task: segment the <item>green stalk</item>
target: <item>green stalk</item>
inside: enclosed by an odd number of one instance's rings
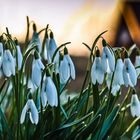
[[[25,40],[25,45],[23,53],[25,51],[27,44],[28,46],[29,38],[29,27],[30,29],[29,17],[27,15],[26,19],[27,23],[27,30]]]

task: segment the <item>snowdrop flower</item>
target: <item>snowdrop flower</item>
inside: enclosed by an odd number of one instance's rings
[[[74,81],[75,77],[75,72],[76,74],[75,69],[75,67],[71,58],[68,53],[68,51],[66,47],[64,49],[64,57],[66,57],[69,67],[70,71],[70,76]]]
[[[47,75],[42,87],[41,96],[41,98],[42,106],[45,107],[47,103],[47,101],[49,105],[53,107],[54,106],[56,106],[57,108],[58,104],[58,99],[57,90],[49,74],[48,73],[47,71]]]
[[[105,72],[109,73],[114,71],[115,65],[115,58],[113,52],[107,47],[106,42],[103,38],[102,45],[103,43],[102,57],[101,55],[102,60],[102,64],[104,72]]]
[[[6,50],[4,51],[3,60],[2,67],[4,75],[8,77],[12,76],[10,75],[15,75],[15,60],[10,51],[11,50]]]
[[[29,90],[30,88],[30,92],[33,93],[37,90],[38,87],[33,83],[31,79],[30,80],[29,78],[27,86]]]
[[[131,98],[131,103],[130,108],[131,114],[134,118],[135,116],[138,117],[140,116],[140,102],[138,98],[137,94],[134,93]]]
[[[135,68],[132,63],[128,57],[128,56],[126,53],[125,56],[126,56],[124,60],[123,75],[124,83],[127,88],[129,84],[132,88],[133,87],[136,85],[137,81],[137,77]]]
[[[48,39],[46,44],[46,45],[49,45],[45,47],[47,48],[47,55],[48,59],[47,57],[48,60],[48,63],[51,63],[52,62],[52,58],[54,54],[55,50],[56,52],[57,47],[56,42],[55,43],[53,32],[52,33],[51,31],[50,36],[49,44],[47,44],[48,43]],[[59,58],[59,53],[58,51],[55,57],[54,62],[58,62]]]
[[[31,79],[33,83],[36,87],[39,87],[41,82],[42,74],[42,70],[45,68],[42,62],[40,57],[39,56],[38,52],[36,50],[35,52],[35,59],[33,61],[32,68],[32,72]]]
[[[17,57],[18,69],[19,71],[21,69],[23,57],[22,56],[21,50],[19,45],[17,43],[16,47],[17,51]]]
[[[124,83],[123,76],[123,67],[124,65],[121,58],[118,58],[116,64],[116,66],[113,79],[111,92],[115,97],[116,93],[120,90],[121,85],[125,84]],[[109,73],[107,76],[107,83],[109,89],[110,87],[111,81],[113,73]]]
[[[20,121],[21,125],[25,120],[26,114],[29,113],[29,117],[32,123],[34,124],[38,124],[39,118],[38,111],[32,98],[29,98],[23,109],[21,113]]]
[[[66,57],[64,56],[66,55],[62,56],[62,53],[60,56],[60,64],[59,69],[60,79],[60,83],[63,84],[64,84],[69,80],[70,76],[70,71],[69,64]]]
[[[0,70],[2,65],[3,59],[3,45],[0,41]]]
[[[139,65],[139,68],[136,68],[137,78],[140,74],[140,55],[136,55],[135,62],[135,67],[138,67]]]
[[[102,66],[100,54],[99,49],[98,51],[97,49],[96,54],[91,70],[91,79],[93,84],[95,85],[97,81],[99,84],[102,84],[104,79],[104,72]]]

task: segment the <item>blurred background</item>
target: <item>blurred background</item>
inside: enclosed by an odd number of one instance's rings
[[[88,50],[81,44],[84,42],[91,46],[93,42],[97,35],[106,30],[109,30],[104,36],[111,45],[115,47],[120,47],[124,46],[128,48],[135,43],[140,46],[140,0],[76,0],[78,1],[70,0],[24,0],[0,0],[0,34],[5,31],[5,27],[8,27],[11,34],[17,37],[21,43],[25,40],[26,28],[26,16],[29,16],[30,19],[36,22],[38,29],[44,28],[48,24],[49,24],[54,33],[57,44],[60,45],[68,41],[73,42],[69,46],[69,52],[73,55],[73,59],[76,65],[77,71],[78,76],[76,81],[72,83],[70,88],[74,90],[78,90],[84,75],[87,62]],[[77,84],[77,86],[73,85]]]

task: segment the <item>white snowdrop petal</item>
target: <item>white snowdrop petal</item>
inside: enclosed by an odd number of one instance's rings
[[[127,79],[128,85],[131,85],[129,86],[134,87],[136,85],[137,81],[136,71],[134,67],[129,58],[125,58],[124,63],[124,70],[122,71],[124,71],[123,75],[127,75]],[[126,84],[125,78],[124,81]]]
[[[111,73],[107,73],[106,79],[106,83],[108,88],[109,89],[111,85],[112,73],[111,71]]]
[[[76,78],[75,74],[76,76],[75,72],[76,73],[75,71],[75,67],[71,58],[67,53],[66,57],[70,67],[70,71],[72,79],[75,80],[75,76]]]
[[[97,80],[99,84],[102,84],[104,79],[104,73],[101,67],[101,65],[100,65],[98,70],[97,71]]]
[[[10,77],[12,74],[9,68],[9,62],[6,62],[8,61],[4,59],[3,61],[3,65],[2,66],[3,72],[5,76]]]
[[[105,73],[106,71],[107,73],[107,59],[106,61],[107,57],[106,59],[105,47],[103,47],[101,59],[102,61],[102,67]]]
[[[123,65],[122,59],[118,59],[116,65],[116,69],[115,70],[113,83],[116,85],[116,84],[123,85],[124,84],[123,75],[123,69],[124,63]]]
[[[31,112],[29,112],[29,117],[32,124],[34,124],[34,122]]]
[[[45,68],[43,64],[40,59],[39,57],[39,59],[35,59],[33,62],[32,69],[32,77],[31,75],[32,79],[32,81],[38,88],[40,86],[42,75],[42,69],[44,69]]]
[[[60,77],[60,83],[65,84],[68,80],[70,77],[70,71],[68,63],[65,57],[64,57],[62,61],[61,60],[59,69]]]
[[[139,117],[140,115],[140,104],[137,94],[133,94],[135,95],[132,95],[131,100],[130,110],[133,117],[136,117],[134,116]]]
[[[129,58],[128,61],[128,65],[129,71],[130,79],[134,87],[136,85],[137,81],[137,76],[135,68]]]
[[[46,93],[42,91],[41,94],[41,100],[43,108],[45,108],[47,104],[47,100]]]
[[[25,120],[26,113],[28,109],[28,107],[26,103],[24,107],[22,110],[20,120],[21,125]]]
[[[28,103],[30,110],[32,119],[35,124],[37,124],[39,120],[38,110],[37,109],[33,100],[31,99],[30,99],[27,101],[31,103]]]
[[[39,68],[43,70],[45,67],[40,58],[36,60],[39,67]]]
[[[39,87],[41,80],[41,71],[38,66],[34,66],[32,72],[32,82],[38,87]]]
[[[57,47],[55,40],[52,38],[51,38],[48,43],[48,46],[46,46],[47,50],[47,52],[48,62],[51,63],[51,60],[53,56],[55,51],[56,51]],[[59,54],[56,54],[56,58],[58,55]],[[58,59],[59,59],[59,58],[58,57]]]
[[[6,50],[4,51],[3,60],[2,67],[4,75],[8,77],[9,77],[13,74],[14,76],[15,72],[15,66],[14,59],[10,51],[11,50]]]
[[[16,46],[17,50],[18,62],[18,70],[20,70],[22,65],[22,61],[23,59],[20,47],[19,45]]]
[[[42,87],[41,94],[41,100],[43,108],[45,108],[45,107],[47,103],[47,96],[45,92],[45,84],[44,82]]]
[[[113,72],[115,67],[115,58],[113,52],[110,51],[108,47],[105,47],[106,51],[107,58],[108,60],[108,64],[111,72]]]
[[[27,88],[31,90],[30,91],[31,93],[35,92],[38,87],[33,83],[31,79],[29,79],[27,87],[29,87]]]
[[[104,72],[102,68],[101,59],[100,57],[95,57],[95,59],[92,66],[91,71],[91,79],[93,84],[96,84],[96,80],[99,84],[102,84],[104,79]]]
[[[57,106],[58,104],[58,97],[56,88],[51,78],[52,77],[47,77],[46,80],[46,89],[48,104],[50,104],[52,106]]]
[[[135,67],[136,67],[140,66],[140,55],[138,56],[136,56],[135,61]],[[136,68],[137,78],[140,74],[140,68]]]
[[[115,96],[116,96],[117,93],[120,89],[120,85],[113,85],[111,91],[112,95]]]
[[[9,61],[9,68],[12,74],[15,75],[15,69],[16,63],[15,65],[15,60],[10,51],[11,50],[7,50],[5,51],[7,55],[7,61]]]
[[[3,45],[0,41],[0,68],[2,66],[3,58]]]
[[[92,66],[91,71],[91,79],[93,84],[95,85],[96,83],[96,57],[95,59]]]

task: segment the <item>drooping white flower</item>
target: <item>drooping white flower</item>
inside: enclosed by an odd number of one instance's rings
[[[139,68],[136,68],[137,78],[140,74],[140,59],[140,55],[137,55],[135,59],[135,67],[139,67]]]
[[[128,85],[132,87],[134,87],[136,85],[137,81],[137,76],[135,68],[129,58],[128,57],[124,59],[123,75],[124,83],[127,88],[128,86]]]
[[[10,51],[11,50],[6,50],[4,51],[3,60],[2,67],[4,75],[8,77],[12,76],[10,75],[15,75],[15,60]]]
[[[113,83],[116,85],[118,84],[119,85],[123,85],[124,84],[123,75],[123,67],[124,65],[121,58],[119,58],[116,63],[116,67],[115,70]]]
[[[47,103],[47,101],[49,105],[53,107],[54,106],[56,106],[57,108],[58,104],[58,99],[57,90],[54,83],[53,82],[53,81],[49,75],[47,75],[42,87],[41,96],[41,100],[43,107],[45,107]]]
[[[50,39],[48,40],[46,40],[46,45],[49,45],[45,47],[47,48],[47,55],[48,59],[47,57],[48,60],[48,63],[51,63],[52,62],[52,58],[57,48],[56,41],[55,43],[53,32],[51,32],[50,35]],[[54,59],[54,63],[58,62],[59,58],[59,52],[57,52],[55,58]],[[48,44],[48,42],[49,42],[49,43]]]
[[[66,47],[64,49],[64,57],[66,57],[69,67],[70,71],[70,76],[74,81],[75,78],[76,73],[75,75],[76,72],[75,71],[75,67],[71,58],[68,53],[68,51]]]
[[[131,114],[134,118],[135,116],[138,117],[140,116],[140,102],[138,98],[137,94],[133,94],[131,98],[131,103],[130,108]]]
[[[31,79],[29,79],[27,85],[27,86],[31,93],[34,93],[37,89],[38,87],[33,83]]]
[[[29,113],[29,117],[31,121],[33,124],[37,124],[39,120],[38,110],[37,109],[33,100],[34,99],[28,99],[28,100],[23,109],[21,113],[20,121],[21,125],[25,120],[26,114]]]
[[[69,80],[70,76],[70,71],[69,64],[66,57],[65,58],[65,54],[64,56],[60,56],[60,64],[59,69],[60,79],[60,83],[63,84],[64,84]]]
[[[0,70],[2,65],[3,59],[3,45],[0,41]]]
[[[97,81],[99,84],[102,84],[104,79],[104,71],[103,71],[101,59],[99,50],[96,51],[96,56],[92,65],[91,72],[91,79],[93,84],[95,85]]]
[[[45,107],[47,104],[47,99],[46,86],[46,82],[44,81],[42,86],[41,95],[40,95],[43,108],[45,108]],[[50,94],[51,94],[51,93],[50,92]]]
[[[22,65],[22,61],[23,59],[20,47],[19,45],[16,45],[17,53],[17,58],[18,66],[18,70],[20,70]]]
[[[108,48],[104,39],[103,39],[102,43],[103,41],[103,47],[102,54],[101,59],[102,57],[102,65],[104,72],[105,72],[109,73],[114,71],[115,65],[115,58],[113,52]]]
[[[121,58],[119,58],[118,60],[117,58],[116,66],[114,74],[114,77],[112,77],[113,75],[113,73],[111,73],[107,74],[107,84],[109,89],[110,87],[110,86],[112,78],[113,78],[112,86],[111,91],[112,94],[115,95],[116,95],[116,94],[120,89],[121,85],[125,84],[124,83],[123,76],[123,67],[124,65]]]
[[[32,68],[32,72],[31,79],[33,83],[33,85],[34,83],[36,87],[39,87],[41,82],[42,74],[42,70],[45,68],[40,58],[41,57],[38,57],[33,60]]]

